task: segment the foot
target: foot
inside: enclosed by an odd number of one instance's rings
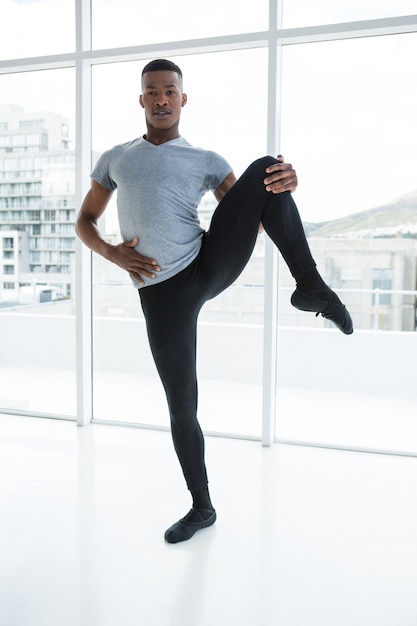
[[[342,304],[337,296],[333,291],[329,289],[329,299],[321,298],[296,289],[291,297],[291,304],[296,308],[300,310],[307,311],[316,312],[316,316],[321,315],[335,324],[335,326],[345,334],[353,334],[353,323],[350,315],[344,304]]]
[[[166,541],[169,543],[176,543],[190,539],[198,530],[208,527],[214,524],[216,520],[216,514],[215,510],[197,509],[192,508],[186,516],[174,524],[166,531],[164,536]]]

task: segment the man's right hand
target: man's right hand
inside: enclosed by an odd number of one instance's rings
[[[156,278],[156,273],[160,271],[160,268],[155,260],[144,256],[138,253],[135,248],[139,241],[136,236],[133,240],[124,242],[113,246],[109,246],[107,256],[108,259],[129,273],[139,284],[144,285],[143,277]]]
[[[113,192],[93,179],[91,187],[83,202],[76,221],[76,232],[85,245],[95,252],[114,263],[126,271],[142,286],[144,285],[143,277],[155,278],[160,269],[155,259],[148,258],[138,253],[135,248],[139,241],[138,237],[116,245],[109,244],[102,235],[98,227],[98,220],[104,212],[109,202]]]

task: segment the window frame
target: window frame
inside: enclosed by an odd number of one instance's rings
[[[91,153],[91,95],[92,65],[120,61],[139,60],[162,56],[174,57],[178,55],[225,51],[265,47],[268,51],[268,94],[267,149],[269,153],[278,154],[280,145],[280,114],[281,52],[284,45],[417,32],[417,14],[369,20],[286,29],[282,29],[282,0],[269,0],[269,28],[265,31],[151,44],[98,50],[92,50],[91,25],[91,0],[74,0],[76,23],[76,34],[74,51],[70,53],[15,59],[0,62],[0,74],[75,67],[76,79],[76,202],[79,207],[90,185]],[[92,305],[91,286],[92,272],[91,253],[76,239],[76,288],[77,404],[77,423],[84,426],[93,420],[92,399]],[[265,260],[264,333],[263,417],[261,439],[263,445],[271,445],[274,440],[277,345],[277,286],[278,264],[276,249],[267,240]]]

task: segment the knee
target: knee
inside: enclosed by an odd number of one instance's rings
[[[260,158],[259,158],[252,162],[247,169],[244,175],[250,176],[254,175],[259,179],[260,176],[262,181],[266,174],[265,170],[268,166],[278,163],[277,159],[271,156],[265,156]]]
[[[165,388],[166,392],[170,415],[172,424],[180,428],[186,427],[197,418],[197,385],[189,382],[186,386],[184,383],[181,385],[176,385],[174,389]]]
[[[267,167],[273,164],[278,163],[278,161],[275,157],[268,155],[261,157],[254,161],[252,164],[253,165],[259,164],[260,167]]]

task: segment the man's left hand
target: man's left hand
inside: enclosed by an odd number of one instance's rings
[[[265,170],[268,175],[264,180],[264,183],[266,187],[266,191],[278,194],[287,191],[292,192],[296,190],[298,183],[297,175],[291,164],[284,163],[284,157],[281,155],[277,155],[278,163],[270,166]]]

